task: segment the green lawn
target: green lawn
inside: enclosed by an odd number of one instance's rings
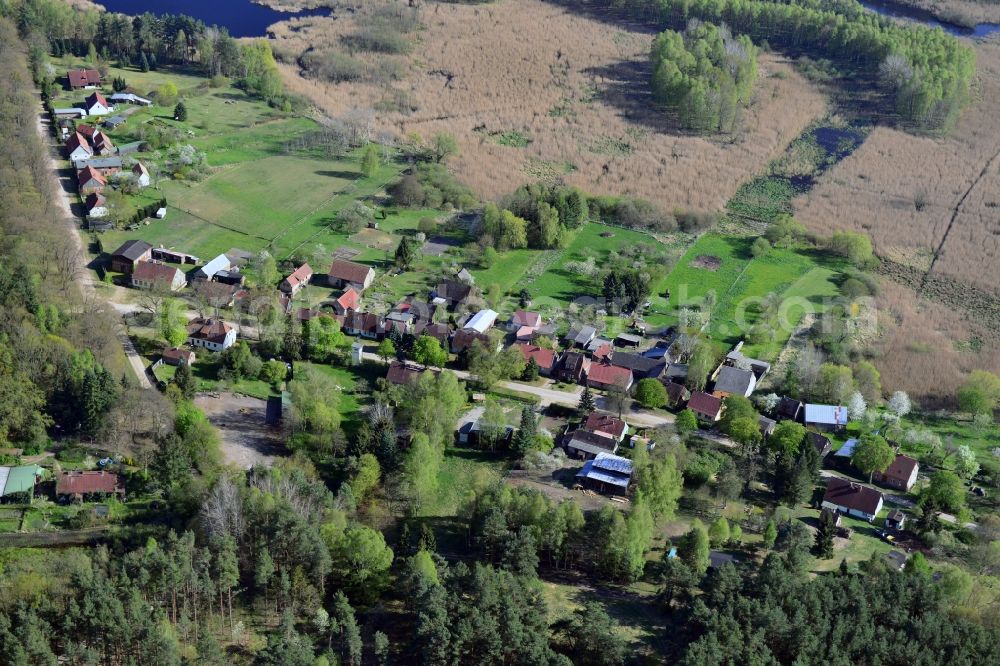
[[[483,489],[496,484],[509,467],[509,461],[481,450],[452,447],[447,450],[438,478],[438,492],[433,502],[428,502],[427,506],[421,507],[420,516],[437,517],[456,516],[470,490]]]
[[[116,230],[101,235],[105,250],[113,249],[126,239],[136,238],[209,259],[234,247],[253,252],[267,247],[281,259],[297,251],[304,254],[319,245],[331,252],[342,244],[360,250],[359,260],[373,263],[385,260],[385,248],[374,246],[367,237],[341,233],[331,227],[338,210],[358,199],[367,199],[383,193],[386,186],[395,180],[405,165],[391,161],[381,166],[372,178],[361,177],[359,150],[335,159],[297,140],[321,128],[313,119],[281,112],[227,84],[214,88],[194,70],[167,68],[148,73],[111,67],[107,80],[120,75],[141,94],[148,95],[167,80],[175,83],[189,114],[184,123],[173,119],[173,105],[145,107],[122,106],[118,112],[128,112],[127,123],[108,133],[117,145],[140,140],[155,128],[178,132],[177,145],[189,144],[205,154],[210,174],[194,181],[174,180],[164,174],[154,186],[132,198],[137,206],[149,199],[167,198],[168,216],[163,220],[152,220],[135,231]],[[388,233],[380,238],[395,247],[400,229],[415,229],[420,217],[441,215],[438,211],[402,211],[378,221]],[[136,155],[139,159],[168,173],[169,151],[167,147]],[[79,92],[60,91],[55,101],[57,107],[77,103],[87,96]],[[55,64],[60,69],[83,65],[79,59],[65,57]]]
[[[662,244],[650,235],[641,232],[593,223],[589,223],[580,228],[558,259],[527,286],[532,295],[538,298],[548,298],[563,302],[569,302],[580,296],[588,296],[600,298],[600,285],[594,281],[572,273],[565,268],[568,262],[585,260],[588,256],[594,256],[598,268],[609,254],[624,247],[642,244],[662,249]],[[653,294],[659,293],[661,285],[653,285]]]
[[[778,328],[775,340],[766,344],[747,346],[747,353],[773,359],[808,309],[819,314],[827,307],[824,299],[837,295],[836,277],[843,265],[840,261],[811,249],[797,247],[787,248],[774,247],[763,257],[754,259],[749,250],[755,237],[724,236],[709,232],[691,246],[668,277],[664,287],[669,290],[670,318],[675,318],[676,309],[685,306],[700,307],[709,291],[715,291],[716,297],[709,333],[714,340],[730,345],[740,340],[758,318],[757,307],[762,299],[772,293],[779,294],[785,303],[783,307],[783,325]],[[717,262],[717,268],[704,266],[711,261]]]
[[[494,264],[488,269],[471,269],[476,279],[476,284],[485,290],[491,285],[498,284],[504,292],[511,292],[516,284],[520,281],[526,270],[543,254],[539,250],[517,249],[502,253]]]

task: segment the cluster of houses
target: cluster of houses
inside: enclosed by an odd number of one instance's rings
[[[114,129],[125,122],[125,115],[111,116],[118,104],[152,105],[152,101],[131,93],[120,92],[106,97],[98,90],[94,90],[79,107],[58,108],[53,111],[64,140],[67,157],[74,165],[79,193],[84,202],[89,225],[98,230],[110,226],[101,220],[110,214],[104,193],[109,184],[117,180],[130,179],[137,188],[149,187],[151,181],[149,171],[145,165],[137,161],[127,168],[122,157],[139,150],[139,143],[116,146],[108,135],[95,124],[78,123],[77,120],[88,118],[103,119],[104,129]],[[67,81],[71,89],[97,89],[102,84],[98,70],[80,69],[67,72]]]
[[[67,71],[67,85],[72,90],[94,90],[80,106],[56,108],[53,111],[57,119],[80,119],[95,116],[101,117],[111,115],[115,110],[117,104],[130,104],[140,106],[149,106],[153,105],[153,101],[130,92],[116,92],[106,97],[98,90],[102,84],[102,78],[99,71],[94,69],[75,69]]]

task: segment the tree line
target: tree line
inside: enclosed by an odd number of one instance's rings
[[[935,129],[950,128],[968,100],[971,82],[975,72],[975,55],[973,49],[945,32],[910,23],[902,24],[868,11],[855,0],[790,0],[786,2],[749,0],[609,0],[606,4],[631,16],[666,27],[686,25],[691,18],[720,25],[725,24],[735,33],[791,51],[805,51],[834,60],[877,81],[879,88],[893,100],[896,111],[903,120],[920,128]]]

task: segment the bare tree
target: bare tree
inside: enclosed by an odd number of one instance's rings
[[[227,475],[219,478],[205,502],[200,513],[200,517],[206,531],[212,538],[221,540],[227,537],[232,537],[236,543],[241,543],[246,529],[246,522],[243,513],[242,499],[239,489]]]

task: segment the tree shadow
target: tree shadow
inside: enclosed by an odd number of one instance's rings
[[[342,170],[318,170],[313,173],[320,176],[327,176],[333,178],[354,181],[360,174],[357,172]]]
[[[599,85],[598,99],[618,110],[622,118],[632,124],[660,133],[676,135],[697,136],[696,134],[682,129],[678,124],[676,116],[654,100],[651,90],[652,64],[647,60],[622,60],[606,66],[587,68],[583,74],[603,82]]]

